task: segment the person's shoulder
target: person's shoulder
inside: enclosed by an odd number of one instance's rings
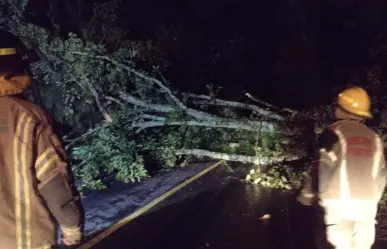
[[[340,127],[340,131],[347,134],[347,138],[349,136],[357,136],[370,137],[378,136],[375,130],[368,126],[363,122],[362,122],[355,120],[347,120],[345,123],[344,121],[342,127]]]
[[[330,149],[338,142],[339,142],[339,138],[336,132],[336,129],[340,127],[341,124],[337,122],[335,122],[327,127],[320,135],[318,138],[318,144],[321,149],[321,147],[325,148]]]
[[[332,133],[335,133],[338,139],[340,135],[341,136],[346,140],[352,137],[362,137],[370,139],[380,139],[380,138],[376,131],[369,127],[365,124],[362,122],[355,120],[342,120],[334,123],[327,128],[328,132],[332,138]]]
[[[8,99],[14,103],[15,109],[17,109],[19,113],[25,113],[29,115],[34,121],[43,125],[47,125],[52,124],[53,120],[51,116],[47,112],[37,105],[25,99],[14,96],[9,96]]]

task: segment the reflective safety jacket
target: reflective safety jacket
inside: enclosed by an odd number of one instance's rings
[[[314,159],[310,168],[308,178],[301,192],[300,198],[306,202],[314,200],[319,200],[323,205],[333,206],[337,205],[342,206],[343,203],[372,203],[373,206],[379,201],[384,191],[386,184],[386,172],[383,141],[375,132],[358,121],[354,120],[340,120],[330,125],[326,130],[319,138],[318,145],[319,150]]]
[[[56,230],[55,223],[59,224],[63,234],[72,235],[81,233],[83,219],[78,196],[74,190],[68,172],[69,168],[64,150],[53,130],[49,119],[45,112],[38,107],[22,99],[11,95],[23,91],[30,79],[26,76],[7,78],[0,76],[0,203],[0,248],[11,249],[29,249],[48,248],[56,243]]]

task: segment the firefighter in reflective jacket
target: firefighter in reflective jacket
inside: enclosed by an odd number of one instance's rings
[[[373,245],[375,237],[375,219],[377,212],[377,206],[382,196],[386,183],[386,172],[382,139],[373,131],[364,125],[364,121],[372,117],[370,110],[370,99],[365,90],[359,87],[351,87],[341,92],[338,96],[335,112],[336,121],[326,129],[320,137],[318,143],[319,150],[311,165],[308,178],[297,200],[305,205],[319,204],[324,210],[324,216],[326,236],[329,243],[339,249],[369,249]]]
[[[15,249],[29,249],[50,248],[56,244],[56,225],[58,225],[62,233],[62,239],[65,245],[76,245],[82,239],[83,221],[83,215],[79,198],[71,180],[65,152],[53,130],[50,119],[44,111],[35,105],[18,96],[31,84],[31,78],[27,73],[28,55],[20,40],[7,32],[0,30],[0,189],[0,248]]]

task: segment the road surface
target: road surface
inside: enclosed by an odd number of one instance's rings
[[[228,178],[224,167],[220,167],[184,188],[175,195],[155,207],[145,214],[132,221],[95,245],[92,249],[112,248],[117,249],[121,248],[140,249],[160,248],[177,249],[245,249],[255,248],[264,249],[316,249],[314,242],[314,230],[318,217],[315,209],[302,207],[296,202],[293,194],[270,190],[246,184],[234,178]],[[387,248],[378,242],[375,248]]]

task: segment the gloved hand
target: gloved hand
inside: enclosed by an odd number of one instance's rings
[[[305,206],[311,206],[315,204],[316,202],[316,197],[314,196],[309,196],[303,195],[301,192],[301,194],[297,196],[297,201],[301,204]]]
[[[63,243],[67,246],[73,246],[79,244],[81,241],[81,237],[76,237],[70,236],[72,237],[63,237],[62,242],[63,240]]]
[[[81,228],[67,229],[62,227],[62,238],[63,244],[68,245],[66,246],[71,246],[79,244],[81,242],[83,235],[80,229]]]

